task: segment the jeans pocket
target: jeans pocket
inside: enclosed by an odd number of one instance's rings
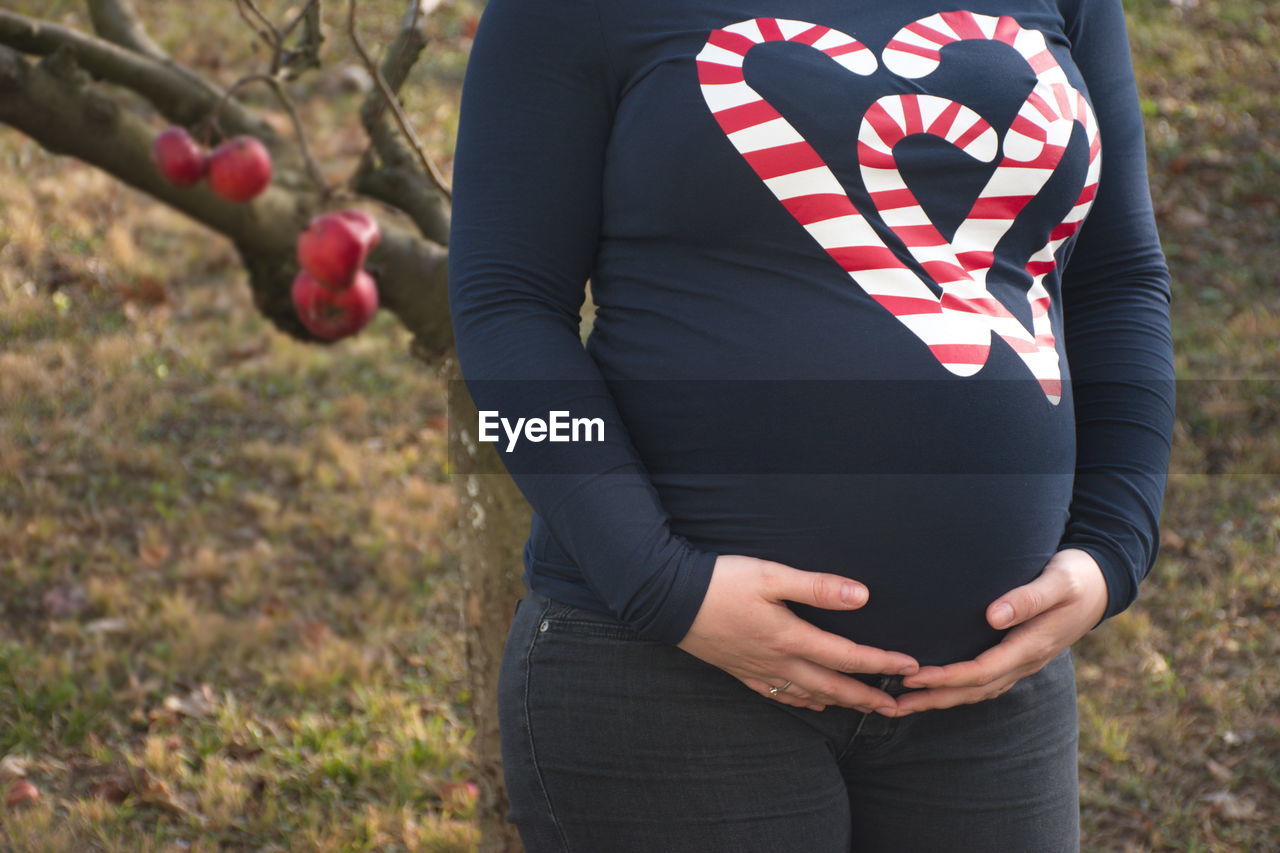
[[[636,629],[615,617],[562,602],[556,601],[546,610],[538,630],[543,633],[556,633],[612,639],[646,642]]]

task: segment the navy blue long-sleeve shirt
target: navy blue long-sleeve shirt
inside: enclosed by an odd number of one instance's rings
[[[970,658],[1000,639],[983,617],[994,597],[1034,578],[1057,549],[1086,549],[1106,575],[1109,617],[1128,607],[1154,561],[1174,413],[1168,279],[1147,187],[1142,127],[1120,0],[997,0],[958,7],[925,0],[883,3],[546,0],[489,0],[478,27],[463,85],[455,161],[449,280],[458,358],[476,404],[513,422],[561,411],[602,425],[603,441],[501,441],[502,458],[534,510],[522,576],[529,589],[628,621],[647,637],[676,644],[698,614],[718,554],[745,554],[866,582],[871,602],[855,612],[790,606],[819,627],[934,664]],[[598,313],[584,347],[578,317],[589,278]]]

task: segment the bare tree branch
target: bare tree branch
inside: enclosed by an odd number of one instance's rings
[[[279,27],[262,11],[254,0],[233,0],[241,17],[267,46],[271,54],[268,73],[274,77],[284,76],[288,79],[294,79],[304,70],[320,66],[319,50],[323,40],[321,25],[319,0],[309,0],[287,25]],[[287,43],[290,36],[299,24],[305,24],[298,50],[290,50]]]
[[[60,49],[68,51],[77,64],[95,76],[134,91],[146,99],[163,115],[172,122],[190,127],[206,117],[224,95],[222,90],[188,69],[171,61],[162,62],[74,30],[0,9],[0,43],[25,53],[46,56]],[[284,151],[283,141],[269,125],[234,101],[226,104],[221,121],[228,134],[244,133],[257,136],[275,151]]]
[[[286,52],[283,62],[286,70],[285,78],[291,80],[307,69],[320,67],[321,63],[320,54],[324,39],[322,27],[320,0],[308,0],[302,10],[282,31],[282,38],[287,39],[301,22],[303,26],[297,49]]]
[[[165,181],[151,161],[150,151],[154,130],[94,87],[82,85],[55,70],[61,58],[49,58],[33,66],[18,52],[0,45],[0,124],[10,125],[53,153],[77,157],[232,239],[245,262],[257,307],[284,332],[305,340],[315,340],[297,321],[289,291],[296,269],[295,238],[319,207],[319,194],[294,192],[275,184],[248,205],[221,200],[204,186],[178,188]],[[452,344],[446,289],[447,251],[440,245],[384,221],[381,242],[367,263],[377,280],[382,305],[395,314],[415,336],[415,352],[440,355]]]
[[[256,19],[263,30],[270,34],[271,38],[278,42],[280,38],[280,34],[273,23],[257,6],[254,0],[234,0],[238,7],[243,7],[241,14],[246,16],[246,20],[252,24],[252,20]]]
[[[274,25],[261,11],[252,0],[233,0],[237,10],[243,20],[267,46],[272,55],[271,67],[273,75],[278,68],[280,58],[282,51],[282,38]]]
[[[101,38],[125,48],[159,61],[169,60],[167,53],[152,40],[138,19],[131,0],[88,0],[88,7],[93,28]]]
[[[409,8],[395,37],[387,47],[381,66],[382,76],[391,94],[398,94],[427,43],[423,10],[424,0],[409,0]],[[361,108],[362,123],[369,124],[383,118],[388,102],[383,93],[375,88],[367,97]]]
[[[358,33],[356,18],[358,0],[349,0],[348,32],[352,43],[388,107],[392,112],[402,132],[417,156],[421,169],[431,180],[446,200],[451,201],[451,191],[443,177],[426,152],[424,147],[401,108],[395,93],[390,87],[381,70],[366,50]],[[410,20],[414,23],[401,29],[401,35],[410,30],[416,30],[416,15]]]
[[[307,0],[302,9],[296,14],[292,20],[281,29],[281,37],[287,39],[300,24],[305,22],[309,26],[319,26],[319,15],[320,9],[319,0]]]
[[[397,130],[385,117],[387,102],[382,90],[374,88],[366,98],[360,110],[361,122],[371,142],[372,151],[364,157],[354,179],[356,190],[404,210],[416,223],[424,236],[443,244],[448,242],[450,208],[446,197],[421,169],[420,162]],[[399,31],[387,48],[381,67],[382,75],[392,93],[398,92],[428,41],[423,27],[426,11],[433,7],[433,0],[411,0]]]
[[[441,197],[416,169],[406,172],[397,168],[381,167],[360,170],[355,177],[354,190],[360,194],[376,199],[405,213],[411,219],[426,238],[443,245],[447,242],[449,227],[448,206],[441,204]]]

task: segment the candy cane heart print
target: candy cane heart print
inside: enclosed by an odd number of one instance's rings
[[[953,11],[930,15],[900,28],[878,56],[855,38],[824,25],[782,18],[756,16],[711,31],[695,62],[704,101],[727,138],[782,205],[859,287],[915,335],[950,373],[961,377],[975,374],[987,363],[993,333],[1011,347],[1054,406],[1062,400],[1061,370],[1049,312],[1051,297],[1043,282],[1057,265],[1055,252],[1078,230],[1092,203],[1099,179],[1101,147],[1096,120],[1086,99],[1069,81],[1038,30],[1023,27],[1012,17]],[[752,46],[783,40],[813,47],[853,75],[870,76],[881,68],[905,80],[925,79],[942,65],[945,46],[972,39],[1007,44],[1030,68],[1036,83],[1003,133],[966,104],[931,94],[893,94],[878,98],[863,114],[856,144],[859,170],[873,211],[860,211],[821,155],[787,119],[746,82],[742,65]],[[1043,245],[1024,265],[1032,328],[1028,329],[986,286],[998,243],[1044,186],[1062,160],[1078,123],[1088,143],[1088,166],[1081,189],[1066,217],[1046,228]],[[944,141],[971,159],[996,166],[950,240],[945,239],[906,182],[894,151],[903,140],[923,133]],[[867,220],[872,213],[898,237],[917,266],[913,269]]]

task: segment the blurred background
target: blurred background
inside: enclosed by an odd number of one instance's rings
[[[279,333],[256,311],[233,245],[91,167],[52,154],[0,124],[0,788],[23,779],[38,793],[0,807],[0,851],[182,850],[469,851],[477,845],[453,491],[446,466],[443,382],[407,354],[409,333],[383,311],[363,334],[329,348],[303,344]],[[1085,850],[1096,851],[1280,851],[1280,238],[1280,5],[1270,0],[1125,0],[1147,131],[1153,197],[1173,276],[1180,410],[1160,560],[1138,603],[1077,645]],[[336,181],[352,172],[366,143],[356,112],[371,82],[336,28],[325,41],[324,66],[290,87],[325,175]],[[431,13],[431,42],[402,93],[407,114],[445,174],[451,164],[458,94],[479,3],[454,0]],[[226,86],[265,57],[230,0],[195,5],[134,0],[152,35],[173,57]],[[82,3],[71,0],[0,0],[0,8],[91,31]],[[402,0],[363,0],[360,28],[371,47],[390,41],[404,7]],[[288,135],[289,121],[263,89],[246,90],[245,101]],[[288,18],[288,3],[261,2],[263,10]]]

